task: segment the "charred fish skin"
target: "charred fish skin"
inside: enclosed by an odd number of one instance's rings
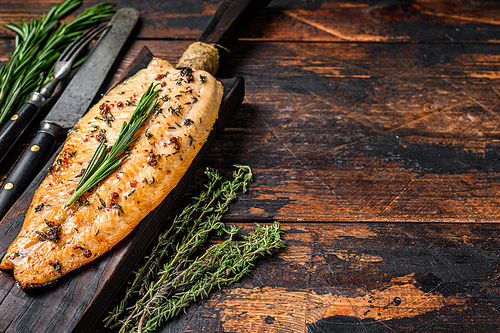
[[[72,129],[62,149],[41,185],[36,191],[19,234],[7,251],[0,265],[0,269],[13,270],[15,278],[22,287],[44,285],[90,262],[110,249],[131,232],[146,215],[161,203],[180,180],[207,139],[217,118],[223,91],[222,85],[208,72],[189,68],[177,69],[167,62],[155,57],[146,68],[114,88],[99,101]],[[114,143],[124,121],[128,120],[142,95],[153,81],[161,88],[158,105],[136,134],[139,138],[131,145],[128,155],[119,168],[81,197],[70,208],[66,205],[95,150],[103,139],[110,147]]]

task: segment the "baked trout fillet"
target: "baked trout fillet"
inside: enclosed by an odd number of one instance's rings
[[[155,57],[146,68],[113,89],[100,100],[72,129],[59,155],[35,194],[26,214],[23,226],[18,236],[8,249],[0,265],[1,269],[12,270],[15,278],[22,287],[34,287],[51,282],[102,255],[130,233],[139,222],[160,203],[178,183],[205,142],[217,118],[223,92],[222,85],[209,73],[201,70],[189,69],[178,70],[169,63]],[[66,205],[100,142],[105,139],[109,148],[116,140],[123,123],[129,120],[140,99],[152,82],[157,84],[161,90],[158,96],[158,104],[136,134],[139,138],[130,145],[130,153],[117,169],[68,207]]]

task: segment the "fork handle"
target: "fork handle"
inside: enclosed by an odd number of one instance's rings
[[[45,97],[38,93],[32,93],[28,101],[23,104],[20,108],[9,120],[0,131],[0,162],[4,159],[7,154],[17,141],[24,131],[29,125],[41,107],[46,101]]]
[[[57,139],[53,134],[40,130],[36,134],[14,167],[4,181],[0,189],[0,219],[5,215],[29,185],[52,154],[56,145]]]

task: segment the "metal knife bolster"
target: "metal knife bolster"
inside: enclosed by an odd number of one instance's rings
[[[43,120],[40,124],[40,129],[37,131],[49,134],[55,138],[57,140],[63,137],[67,132],[67,130],[58,124],[54,122]]]
[[[137,22],[139,17],[138,11],[132,8],[125,8],[117,11],[117,12],[110,22],[111,28],[107,33],[103,35],[91,52],[87,59],[75,75],[51,110],[41,124],[41,131],[60,135],[73,127],[76,123],[87,111],[95,96],[112,66],[121,49]],[[56,129],[59,125],[60,130]]]
[[[38,92],[31,92],[27,101],[28,102],[37,106],[37,107],[41,107],[43,105],[47,102],[47,99],[42,93]]]

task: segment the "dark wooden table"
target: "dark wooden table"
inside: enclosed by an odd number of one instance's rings
[[[201,166],[211,166],[228,175],[234,163],[251,165],[256,178],[247,194],[239,196],[224,221],[250,230],[254,223],[280,222],[285,230],[286,249],[259,261],[254,270],[239,283],[211,294],[160,330],[164,332],[500,332],[500,102],[500,3],[493,1],[371,1],[367,0],[323,1],[275,0],[251,23],[221,67],[217,77],[244,76],[246,83],[245,100]],[[136,7],[141,13],[140,25],[108,84],[121,73],[144,45],[156,55],[175,63],[185,48],[200,34],[221,1],[217,0],[117,0],[116,7]],[[52,0],[0,1],[0,24],[22,17],[28,21],[48,10]],[[0,61],[5,61],[12,50],[13,33],[0,26]],[[15,158],[0,164],[0,174],[5,175]],[[196,182],[189,186],[191,193],[200,188]],[[79,11],[99,1],[88,0]],[[94,331],[108,332],[98,324]],[[22,143],[13,154],[22,152]]]

